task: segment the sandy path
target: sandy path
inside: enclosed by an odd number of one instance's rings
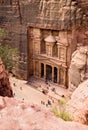
[[[42,107],[46,107],[46,105],[41,104],[41,100],[42,101],[46,102],[44,103],[47,104],[48,97],[37,90],[31,87],[30,85],[26,84],[28,82],[24,80],[20,80],[10,76],[10,82],[13,89],[13,91],[15,94],[14,98],[21,100],[26,100],[32,103],[38,104],[38,105]]]

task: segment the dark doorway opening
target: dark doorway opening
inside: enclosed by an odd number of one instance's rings
[[[41,78],[44,78],[44,65],[45,64],[41,63]]]
[[[52,81],[52,67],[50,65],[46,65],[46,81]]]
[[[57,69],[58,68],[54,67],[54,83],[57,83]]]

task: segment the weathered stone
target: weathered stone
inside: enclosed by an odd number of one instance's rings
[[[71,94],[76,88],[77,88],[79,84],[88,78],[87,76],[88,74],[88,46],[80,46],[82,47],[78,47],[78,49],[73,53],[70,67],[69,72],[69,90]]]
[[[19,130],[17,129],[22,130],[65,130],[63,129],[72,130],[88,130],[88,126],[83,125],[75,122],[66,122],[59,118],[57,118],[50,112],[46,110],[42,109],[36,105],[28,103],[29,102],[18,101],[12,98],[6,98],[8,97],[4,98],[0,97],[0,130]]]
[[[67,30],[69,32],[70,30],[70,36],[73,31],[73,27],[75,29],[80,27],[83,29],[82,25],[84,25],[84,26],[88,24],[88,4],[87,0],[74,0],[76,1],[70,0],[24,0],[26,1],[20,0],[21,1],[16,0],[11,2],[10,0],[2,0],[0,3],[0,22],[1,26],[7,29],[9,33],[9,35],[5,40],[4,38],[4,42],[9,43],[14,47],[17,47],[21,56],[22,56],[21,53],[24,53],[25,57],[27,57],[27,34],[27,27],[30,27],[28,26],[35,28],[46,29],[62,31],[63,29],[66,33]],[[75,39],[77,40],[79,38],[75,37],[72,39],[73,38],[71,38],[67,40],[71,42],[71,44],[71,46],[76,46],[76,45],[76,43],[74,43]],[[21,76],[19,65],[15,65],[19,67],[17,68],[16,66],[15,69],[19,69],[19,74],[16,74]],[[26,80],[27,77],[27,67],[24,76]],[[74,49],[76,47],[73,47],[73,51]],[[13,71],[16,72],[16,70]],[[75,44],[75,45],[72,45],[73,44]],[[23,63],[22,66],[23,68]],[[81,42],[81,39],[80,40]]]
[[[2,96],[6,97],[4,96],[13,97],[13,94],[12,89],[10,85],[9,79],[7,71],[6,71],[2,61],[0,57],[0,96]]]
[[[86,82],[81,83],[78,87],[73,93],[71,97],[71,99],[72,100],[68,101],[67,106],[67,110],[70,114],[71,115],[74,117],[73,119],[78,122],[85,124],[87,124],[88,126],[88,80],[84,81]]]

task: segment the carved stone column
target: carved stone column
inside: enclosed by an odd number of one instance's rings
[[[60,77],[59,72],[59,68],[57,68],[57,82],[59,85],[59,78],[60,80],[59,75]]]
[[[66,76],[67,78],[66,72],[66,68],[63,68],[60,75],[62,79],[61,84],[65,86],[66,86]],[[63,76],[63,77],[62,78],[62,76]]]
[[[39,61],[39,78],[41,78],[41,63]]]
[[[54,66],[52,66],[52,82],[54,82]]]
[[[67,61],[67,47],[64,47],[64,57],[63,57],[64,59],[65,65]]]
[[[46,64],[44,64],[44,78],[46,81]]]
[[[58,60],[60,57],[60,47],[57,43],[58,47]]]
[[[33,67],[34,69],[33,68],[34,72],[34,77],[35,75],[35,59],[33,62]]]
[[[64,85],[67,86],[67,71],[68,70],[64,69]]]

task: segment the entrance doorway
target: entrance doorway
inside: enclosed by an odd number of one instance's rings
[[[57,83],[57,69],[58,68],[54,67],[54,83]]]
[[[45,64],[41,63],[41,78],[44,78],[44,65]]]
[[[50,81],[51,80],[52,82],[52,67],[50,65],[46,65],[46,81]]]

